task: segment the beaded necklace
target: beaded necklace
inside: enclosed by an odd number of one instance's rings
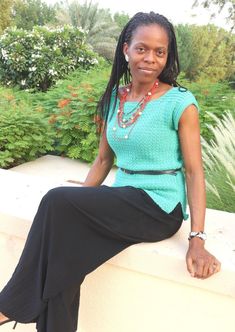
[[[125,114],[124,113],[124,105],[126,101],[128,95],[131,90],[132,84],[133,83],[131,83],[124,88],[124,90],[121,95],[119,107],[117,111],[116,121],[115,124],[113,128],[113,137],[115,140],[119,140],[119,141],[128,139],[139,117],[140,117],[144,110],[147,103],[151,100],[152,96],[156,91],[159,85],[159,80],[156,80],[150,90],[132,110]],[[125,129],[130,126],[129,132],[126,132],[124,136],[121,137],[117,136],[117,129],[118,127],[124,129]],[[131,114],[132,115],[128,118],[126,117],[130,115]]]

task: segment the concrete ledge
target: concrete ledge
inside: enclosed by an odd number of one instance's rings
[[[41,176],[45,179],[48,179],[50,183],[52,181],[63,182],[71,179],[79,181],[84,181],[88,172],[90,167],[87,163],[65,157],[61,157],[52,155],[46,155],[33,161],[25,163],[15,167],[11,168],[11,171],[29,175]],[[113,181],[116,171],[114,167],[111,171],[105,180],[104,184],[110,185]]]
[[[198,280],[190,277],[186,270],[185,259],[188,244],[187,237],[190,226],[189,221],[184,222],[179,232],[173,238],[157,243],[145,243],[133,245],[108,261],[87,277],[82,286],[81,312],[79,320],[79,331],[88,332],[156,332],[152,325],[155,321],[153,308],[154,304],[153,294],[161,296],[165,294],[168,300],[161,298],[159,303],[165,303],[163,307],[167,310],[167,301],[173,301],[177,307],[177,300],[180,307],[174,309],[180,314],[182,308],[187,308],[185,301],[193,294],[198,297],[197,304],[202,301],[202,308],[197,307],[193,309],[194,305],[190,304],[189,312],[197,310],[196,316],[200,317],[199,312],[205,310],[204,300],[213,299],[224,305],[225,313],[221,307],[221,315],[218,316],[216,309],[208,310],[210,319],[217,323],[208,322],[212,331],[212,325],[215,332],[222,330],[217,328],[225,324],[235,324],[235,318],[228,316],[235,304],[235,231],[234,214],[207,209],[206,224],[206,230],[208,234],[207,249],[217,256],[222,263],[222,271],[206,280]],[[4,253],[5,261],[9,263],[4,272],[0,277],[0,289],[11,274],[21,252],[31,224],[41,198],[48,190],[56,186],[71,185],[63,180],[42,176],[28,175],[14,171],[0,170],[0,250]],[[115,311],[121,307],[138,313],[140,320],[150,327],[143,330],[141,323],[131,321],[127,321],[127,317],[118,321],[114,319]],[[172,322],[168,329],[155,329],[161,332],[171,332],[174,326]],[[105,311],[113,320],[108,319],[99,321]],[[141,301],[144,295],[144,302],[137,309],[134,301]],[[172,294],[179,296],[178,300],[171,298]],[[141,314],[149,318],[142,320]],[[230,329],[222,329],[227,332],[234,331]],[[140,288],[145,288],[145,296]],[[175,331],[188,331],[182,328]],[[103,290],[105,297],[99,293]],[[151,304],[151,309],[145,307]],[[214,318],[213,312],[217,314]]]

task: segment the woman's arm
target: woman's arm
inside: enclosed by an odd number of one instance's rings
[[[100,142],[98,155],[95,160],[83,184],[83,186],[98,186],[104,181],[113,165],[114,159],[114,154],[107,141],[106,132],[104,131]]]
[[[75,180],[67,180],[67,182],[69,182],[77,184],[84,186],[98,186],[104,181],[113,165],[114,158],[114,154],[107,141],[106,132],[104,131],[100,142],[98,155],[97,156],[88,173],[86,178],[84,182],[77,181]]]
[[[190,105],[183,113],[179,122],[179,136],[182,154],[184,161],[186,181],[188,202],[190,211],[191,223],[191,231],[204,231],[205,214],[206,204],[206,198],[205,181],[202,160],[200,138],[200,130],[198,112],[194,105]],[[197,237],[195,237],[189,241],[189,247],[186,258],[187,267],[192,276],[200,278],[206,278],[219,271],[221,263],[204,248],[204,241]]]

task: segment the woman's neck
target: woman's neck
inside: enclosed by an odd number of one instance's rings
[[[130,101],[139,101],[152,89],[154,82],[149,83],[145,84],[132,82],[131,90],[129,94],[128,95],[127,100]]]

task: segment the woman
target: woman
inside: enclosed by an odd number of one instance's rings
[[[189,236],[189,248],[186,256],[187,268],[192,276],[198,278],[207,278],[220,270],[220,262],[204,248],[205,187],[201,155],[198,112],[197,102],[192,94],[178,85],[176,81],[179,69],[176,41],[172,24],[163,16],[152,13],[137,13],[126,25],[119,38],[110,80],[98,106],[101,115],[105,123],[98,155],[82,187],[64,187],[52,189],[43,197],[31,228],[20,260],[12,277],[0,294],[1,325],[12,319],[23,323],[36,322],[38,332],[76,332],[80,286],[86,275],[107,260],[132,244],[143,242],[156,242],[170,237],[178,231],[183,219],[187,219],[186,204],[185,177],[182,169],[184,165],[186,178],[187,194],[191,217],[191,232]],[[112,167],[116,154],[118,169],[115,182],[112,187],[100,186]],[[126,86],[119,88],[121,78],[125,80]]]

